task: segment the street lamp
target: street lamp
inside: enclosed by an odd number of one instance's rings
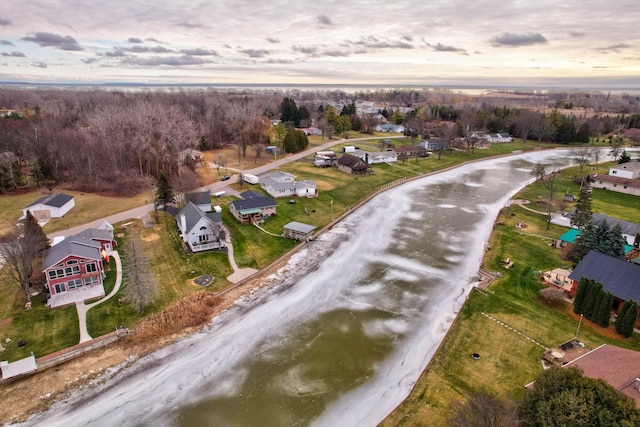
[[[576,341],[578,337],[578,334],[581,324],[583,316],[583,314],[581,314],[580,317],[579,322],[576,333],[575,337]]]

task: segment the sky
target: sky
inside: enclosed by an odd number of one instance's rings
[[[22,81],[52,83],[92,83],[125,82],[165,84],[269,84],[472,85],[640,87],[640,4],[637,0],[527,1],[395,0],[328,0],[209,0],[205,1],[159,0],[98,1],[74,0],[5,1],[0,9],[0,81]]]

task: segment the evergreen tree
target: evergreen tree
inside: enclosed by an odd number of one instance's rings
[[[587,277],[582,277],[579,282],[578,286],[574,300],[574,312],[577,314],[584,314],[584,308],[586,297],[589,286],[587,283]]]
[[[611,228],[606,238],[606,242],[603,246],[603,253],[619,259],[624,259],[625,253],[624,247],[626,243],[626,240],[623,235],[621,227],[618,222],[613,228]]]
[[[298,108],[293,98],[289,97],[285,97],[281,103],[280,108],[280,118],[283,123],[291,123],[296,127],[299,123],[299,115]]]
[[[22,222],[23,228],[23,232],[25,236],[29,236],[29,241],[31,245],[33,245],[36,252],[40,252],[43,251],[49,247],[49,241],[41,226],[38,223],[38,222],[29,210],[27,210],[25,217]]]
[[[296,134],[296,130],[293,126],[288,126],[286,134],[283,143],[283,147],[284,151],[289,153],[298,152],[297,148],[298,144]]]
[[[627,310],[624,313],[624,315],[618,315],[616,322],[616,331],[625,337],[628,338],[632,336],[636,321],[638,317],[638,306],[636,302],[632,300],[628,300],[623,304],[628,304]],[[617,324],[620,322],[620,325]]]
[[[622,153],[619,159],[618,158],[618,163],[621,164],[630,162],[631,160],[630,156],[627,154],[626,150],[623,149]]]
[[[592,222],[592,196],[589,182],[586,179],[581,188],[575,211],[571,218],[571,226],[584,231]]]
[[[598,323],[599,317],[599,312],[602,301],[605,297],[605,292],[600,288],[595,295],[593,306],[592,305],[591,310],[588,314],[585,314],[589,320],[594,321],[592,322]]]
[[[308,147],[309,143],[308,137],[305,132],[300,130],[296,130],[296,152],[302,151]]]
[[[602,327],[606,327],[610,324],[611,312],[613,304],[613,296],[611,293],[602,291],[604,295],[599,306],[595,321]]]
[[[175,196],[172,188],[165,174],[161,171],[157,181],[155,199],[155,204],[156,208],[159,206],[163,206],[163,210],[165,210],[169,204],[175,203]]]
[[[618,311],[616,319],[614,325],[615,329],[618,334],[622,334],[623,328],[624,330],[623,324],[623,320],[625,317],[631,305],[631,301],[630,300],[626,300],[622,305]]]
[[[589,319],[591,319],[595,304],[596,304],[596,300],[601,288],[601,284],[597,283],[592,279],[587,279],[589,285],[585,301],[584,308],[584,315]]]

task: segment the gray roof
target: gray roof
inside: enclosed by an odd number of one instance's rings
[[[278,206],[274,198],[270,196],[264,196],[260,197],[252,198],[244,200],[238,200],[231,202],[237,212],[242,210]]]
[[[632,263],[606,255],[596,251],[592,250],[584,257],[569,276],[572,279],[578,281],[583,277],[589,278],[601,283],[605,291],[609,292],[619,299],[624,300],[633,300],[640,304],[640,265]]]
[[[267,187],[271,187],[274,190],[284,190],[291,189],[295,186],[295,182],[292,181],[288,182],[282,182],[272,178],[263,178],[262,181],[262,186],[263,188]]]
[[[185,232],[188,232],[192,230],[202,218],[204,218],[212,222],[217,223],[222,223],[221,215],[215,212],[205,213],[196,207],[195,204],[189,201],[184,207],[176,216],[176,220],[180,225],[180,215],[183,214],[185,215],[186,228]]]
[[[45,253],[43,261],[43,271],[59,263],[69,256],[76,256],[89,259],[100,260],[101,258],[101,244],[92,240],[74,240],[75,236],[70,236],[52,247]]]
[[[113,230],[101,229],[95,229],[87,229],[71,237],[75,241],[82,242],[80,241],[101,240],[114,240],[113,234]]]
[[[298,232],[303,233],[307,233],[311,232],[318,227],[294,221],[289,223],[284,226],[285,229],[289,229]]]
[[[197,192],[187,193],[187,198],[186,196],[187,201],[193,202],[196,205],[210,204],[211,202],[211,197],[209,191],[199,191],[201,192]]]
[[[352,169],[367,169],[368,165],[364,161],[358,157],[350,154],[344,154],[338,161],[339,165],[350,167]]]
[[[629,235],[633,236],[640,232],[640,224],[630,222],[610,217],[610,216],[594,213],[592,215],[592,225],[599,226],[603,220],[605,220],[611,229],[617,224],[619,224],[621,228],[623,234]],[[575,208],[565,216],[571,218],[575,212]]]
[[[246,200],[251,199],[261,198],[265,197],[265,195],[259,192],[251,190],[248,190],[240,194],[241,198]]]
[[[73,196],[60,193],[53,193],[42,197],[38,199],[34,202],[27,206],[27,208],[33,206],[41,204],[58,208],[64,206],[68,202],[73,199]]]

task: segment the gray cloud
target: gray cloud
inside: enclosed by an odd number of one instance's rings
[[[367,36],[356,42],[347,41],[347,43],[365,46],[366,48],[381,49],[399,48],[402,49],[412,49],[415,47],[410,43],[405,42],[407,41],[397,41],[381,40],[374,36]]]
[[[131,37],[127,39],[127,43],[143,43],[142,39],[133,37]]]
[[[280,42],[280,40],[275,38],[274,38],[269,37],[265,39],[270,43],[275,44],[281,43]]]
[[[8,19],[0,17],[0,26],[7,26],[12,24],[12,22]]]
[[[539,33],[532,33],[520,34],[505,32],[498,36],[494,37],[491,41],[492,45],[497,47],[502,46],[513,47],[526,46],[538,44],[546,44],[547,42],[546,38]]]
[[[23,53],[18,51],[14,51],[9,53],[7,52],[2,52],[2,54],[0,55],[7,57],[25,57],[27,56]]]
[[[350,53],[336,50],[332,50],[330,51],[326,51],[322,53],[322,55],[330,57],[348,57]]]
[[[115,58],[120,57],[124,57],[129,56],[123,50],[119,49],[114,49],[113,51],[109,51],[104,53],[105,54],[99,54],[102,56],[109,57],[113,57]]]
[[[265,49],[240,49],[239,52],[244,54],[251,58],[262,58],[269,54],[271,52]]]
[[[291,64],[295,62],[293,60],[281,59],[277,59],[269,58],[268,60],[264,61],[265,63],[274,64]]]
[[[162,42],[154,38],[148,38],[144,40],[157,43],[162,43]]]
[[[11,42],[7,40],[0,40],[0,45],[9,46],[15,46],[14,43]]]
[[[449,52],[466,53],[466,50],[464,49],[453,47],[455,46],[444,45],[440,43],[436,43],[438,44],[428,44],[429,47],[435,51],[440,52]]]
[[[581,38],[586,36],[586,33],[574,31],[570,31],[569,34],[570,36],[578,38]]]
[[[41,68],[47,68],[47,64],[43,62],[37,62],[30,64],[34,67]]]
[[[313,46],[293,46],[293,50],[307,55],[313,55],[317,53],[317,47]]]
[[[97,58],[85,58],[87,59],[82,59],[81,61],[86,64],[91,64],[99,61],[99,59]]]
[[[626,43],[619,43],[617,44],[616,44],[604,47],[596,48],[595,50],[606,53],[616,52],[620,52],[622,49],[626,49],[631,47],[632,46]]]
[[[194,57],[187,55],[181,55],[183,56],[161,57],[142,58],[130,57],[123,59],[121,63],[124,65],[141,66],[180,66],[199,65],[209,62],[199,57]]]
[[[330,18],[323,14],[316,16],[316,21],[321,24],[324,25],[330,26],[334,24]]]
[[[176,24],[179,26],[191,29],[199,28],[203,28],[204,27],[202,24],[187,22],[183,22]]]
[[[210,50],[199,48],[196,48],[192,49],[184,49],[180,50],[180,53],[182,53],[186,55],[195,56],[219,56],[217,52],[214,50]]]
[[[32,36],[24,37],[23,40],[33,42],[40,45],[42,47],[52,47],[67,51],[81,51],[83,49],[73,37],[69,36],[63,36],[56,34],[45,32],[37,32]]]

